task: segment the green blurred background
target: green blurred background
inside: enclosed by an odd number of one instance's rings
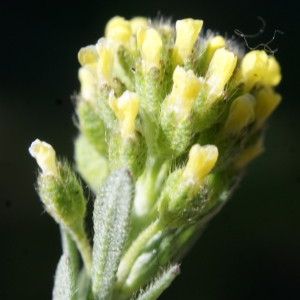
[[[299,97],[300,93],[299,74],[299,28],[297,19],[299,9],[295,1],[213,1],[178,0],[152,1],[26,1],[14,2],[5,0],[0,3],[0,46],[0,183],[1,187],[0,200],[0,299],[51,299],[54,272],[61,253],[60,239],[58,227],[44,211],[34,188],[38,167],[27,151],[31,142],[37,138],[51,143],[58,154],[73,159],[73,142],[77,132],[72,120],[74,109],[69,96],[79,90],[77,53],[80,47],[95,43],[103,34],[105,23],[116,14],[129,18],[139,15],[155,18],[159,12],[163,15],[171,16],[173,20],[190,17],[204,20],[204,29],[214,29],[231,38],[236,28],[250,34],[257,32],[262,24],[255,17],[262,16],[267,22],[266,32],[259,38],[248,41],[254,46],[271,38],[275,29],[285,31],[283,36],[278,35],[271,46],[279,49],[275,56],[282,66],[283,80],[277,90],[283,95],[283,101],[271,119],[266,141],[266,152],[249,166],[245,177],[232,198],[220,214],[211,222],[201,238],[181,264],[182,273],[160,299],[200,299],[204,300],[243,299],[300,299],[300,141]]]

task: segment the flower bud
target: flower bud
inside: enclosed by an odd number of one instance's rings
[[[165,154],[177,156],[183,153],[189,145],[193,134],[193,118],[191,118],[191,111],[198,95],[203,84],[194,74],[192,70],[185,71],[183,67],[177,66],[173,74],[173,88],[170,95],[166,97],[161,107],[160,122],[161,126],[158,141],[160,151]]]
[[[145,64],[146,70],[148,72],[150,68],[154,67],[159,68],[160,68],[160,57],[162,46],[162,40],[159,34],[155,29],[151,28],[144,27],[140,27],[137,32],[137,45],[141,54],[141,56]]]
[[[279,104],[281,100],[281,96],[277,93],[275,93],[273,89],[269,87],[266,87],[261,89],[256,93],[256,97],[257,101],[255,109],[256,123],[256,127],[258,128],[262,126],[267,118],[268,118],[275,109]]]
[[[209,91],[207,97],[207,103],[212,104],[217,98],[221,96],[222,92],[224,91],[224,87],[231,77],[236,66],[237,58],[234,53],[224,48],[218,48],[215,52],[211,61],[207,72],[205,78],[207,84],[209,88]]]
[[[246,54],[244,58],[242,60],[240,70],[242,78],[242,82],[244,83],[244,92],[248,92],[253,88],[255,84],[261,81],[263,77],[267,74],[268,70],[268,66],[269,62],[268,57],[265,51],[254,50]]]
[[[96,82],[94,77],[92,73],[86,68],[85,67],[81,67],[79,70],[78,75],[81,86],[81,96],[84,100],[88,100],[93,101],[93,97],[95,93],[95,87],[96,89],[95,82]]]
[[[209,40],[208,45],[207,61],[210,62],[214,54],[217,49],[225,47],[226,43],[225,39],[221,36],[214,36]]]
[[[113,18],[107,23],[105,30],[105,37],[115,42],[120,43],[126,44],[129,40],[132,34],[131,27],[130,23],[123,18],[118,16],[117,16]]]
[[[70,228],[73,228],[77,226],[76,224],[81,224],[86,210],[86,204],[81,185],[74,173],[66,162],[56,164],[55,159],[55,152],[51,145],[48,144],[39,140],[34,141],[29,149],[30,154],[36,159],[43,172],[38,179],[38,191],[41,199],[44,204],[46,209],[51,216],[59,223]]]
[[[97,67],[97,63],[99,58],[98,54],[94,45],[92,45],[85,47],[81,48],[78,54],[78,60],[82,67],[86,67],[92,71],[96,71]]]
[[[281,80],[281,76],[280,67],[279,63],[277,61],[274,56],[270,56],[268,59],[268,66],[267,71],[264,77],[262,78],[261,83],[263,85],[274,86],[278,85]]]
[[[173,88],[170,97],[170,107],[169,109],[174,111],[178,120],[185,118],[189,115],[202,86],[202,84],[200,81],[195,75],[192,70],[185,71],[184,68],[177,66],[173,74]]]
[[[99,39],[96,45],[96,49],[99,56],[98,67],[98,72],[100,79],[102,74],[102,77],[103,75],[109,84],[110,84],[112,79],[112,75],[114,62],[114,45],[107,40],[108,39],[102,38],[100,39]]]
[[[123,138],[126,139],[132,137],[134,133],[135,129],[135,120],[138,112],[139,102],[138,96],[136,93],[125,91],[121,97],[116,99],[112,90],[109,95],[109,104],[112,109],[115,113],[120,122],[120,125]]]
[[[174,47],[174,57],[176,64],[180,64],[180,65],[184,64],[185,61],[192,52],[192,49],[198,36],[203,24],[203,20],[184,19],[176,22],[176,39]]]
[[[186,184],[192,184],[193,188],[190,190],[190,195],[196,194],[204,180],[205,176],[209,173],[216,163],[218,156],[218,151],[217,147],[213,145],[209,145],[201,146],[199,144],[195,144],[190,150],[189,155],[189,159],[183,174],[183,180],[186,181]]]
[[[143,17],[136,17],[134,18],[133,18],[129,21],[130,23],[132,34],[136,34],[139,28],[141,27],[148,26],[149,22],[148,24],[148,19]]]
[[[231,133],[236,134],[240,133],[242,129],[252,123],[255,119],[255,97],[250,94],[246,94],[244,95],[239,97],[235,99],[232,103],[230,107],[229,115],[228,116],[224,127],[224,131],[227,133]]]
[[[58,173],[56,163],[56,156],[55,151],[51,145],[45,142],[42,142],[38,139],[36,139],[31,145],[29,149],[31,156],[35,158],[39,166],[42,170],[43,171],[42,175],[45,175],[58,176]]]
[[[200,213],[204,205],[202,196],[197,194],[205,178],[214,166],[218,158],[218,151],[217,147],[210,145],[202,146],[195,144],[191,149],[189,153],[189,159],[185,169],[184,170],[180,169],[173,172],[167,180],[165,188],[162,192],[159,202],[160,223],[169,227],[177,227],[189,224],[194,220],[195,220]]]

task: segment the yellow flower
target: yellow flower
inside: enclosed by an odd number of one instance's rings
[[[255,120],[255,97],[250,94],[246,94],[244,95],[239,97],[234,100],[231,105],[228,117],[225,124],[224,128],[224,132],[229,133],[237,134],[238,133],[245,127],[250,124]]]
[[[215,52],[211,61],[207,72],[205,78],[207,84],[209,88],[207,99],[207,103],[212,104],[217,98],[221,96],[222,92],[224,91],[224,87],[231,77],[236,66],[237,58],[234,53],[224,48],[218,48]]]
[[[124,139],[132,137],[134,135],[135,127],[135,119],[137,115],[138,111],[139,103],[138,95],[133,92],[125,91],[120,98],[116,99],[112,90],[109,95],[109,104],[112,109],[115,113],[120,122],[121,128],[121,132]]]
[[[82,67],[85,67],[91,70],[92,71],[96,71],[97,67],[97,63],[99,58],[96,48],[94,45],[92,45],[85,47],[81,48],[78,54],[78,60]]]
[[[268,59],[268,67],[265,75],[262,79],[261,84],[264,85],[274,86],[278,85],[281,80],[281,76],[280,67],[279,63],[277,61],[274,56],[270,56]]]
[[[208,45],[207,61],[209,61],[210,62],[214,54],[217,49],[225,47],[226,43],[224,38],[221,36],[214,36],[216,37],[213,37],[209,40]]]
[[[242,78],[242,82],[244,83],[244,92],[248,92],[253,88],[255,84],[261,81],[263,77],[267,74],[269,61],[267,55],[265,51],[254,50],[246,54],[241,63],[241,68],[240,70]]]
[[[133,18],[129,21],[130,23],[132,34],[135,35],[140,27],[148,26],[148,19],[143,17],[137,17]]]
[[[104,38],[100,38],[102,39],[99,39],[96,45],[96,49],[99,56],[98,67],[98,75],[101,79],[102,75],[103,75],[107,82],[111,84],[113,70],[114,60],[114,52],[115,52],[113,44],[108,41],[108,40]]]
[[[47,175],[58,176],[58,173],[56,165],[56,156],[55,151],[51,145],[45,142],[42,142],[38,139],[36,139],[31,145],[29,149],[31,156],[35,158],[39,166],[42,170],[43,171],[43,175]]]
[[[159,63],[162,46],[162,40],[159,34],[155,29],[146,27],[141,27],[138,29],[137,36],[137,45],[141,54],[141,55],[146,67],[147,72],[152,67],[160,68],[160,61]]]
[[[257,128],[261,127],[265,121],[271,114],[279,104],[281,100],[281,96],[277,93],[271,88],[270,87],[266,87],[259,90],[256,95],[257,103],[255,109],[256,120],[256,124]]]
[[[93,75],[87,68],[83,67],[82,66],[79,70],[78,76],[80,81],[81,87],[81,95],[84,100],[89,100],[94,101],[93,96],[95,92],[95,79]]]
[[[183,67],[177,66],[173,74],[173,88],[170,97],[170,102],[179,119],[188,117],[202,86],[201,81],[197,78],[192,70],[185,71]]]
[[[183,19],[176,22],[176,39],[174,47],[174,57],[176,64],[178,64],[182,65],[191,53],[196,40],[201,29],[203,24],[202,20],[187,19]]]
[[[115,42],[120,43],[126,44],[129,40],[132,34],[130,22],[125,20],[124,18],[117,16],[113,18],[107,23],[105,30],[105,37]]]
[[[194,144],[191,148],[189,152],[189,158],[185,169],[183,175],[183,180],[188,184],[194,185],[190,195],[194,195],[198,191],[204,180],[206,175],[208,174],[215,165],[217,161],[218,157],[218,148],[213,145],[209,145],[201,146],[198,144]]]

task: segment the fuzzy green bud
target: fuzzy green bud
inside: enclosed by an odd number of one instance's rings
[[[189,145],[192,134],[192,125],[190,115],[197,97],[203,85],[201,81],[196,77],[192,70],[186,71],[181,67],[177,66],[173,74],[173,88],[171,93],[164,101],[162,105],[160,124],[161,122],[161,137],[159,140],[161,151],[165,152],[170,151],[173,155],[177,156],[184,152]]]
[[[59,223],[71,227],[84,217],[86,210],[86,201],[84,197],[81,185],[74,173],[66,162],[58,163],[56,166],[55,159],[55,153],[53,149],[49,144],[35,140],[29,149],[32,156],[36,158],[39,165],[43,170],[38,179],[38,186],[37,188],[42,201],[43,202],[48,213]]]
[[[121,97],[117,99],[112,91],[109,96],[109,104],[119,120],[119,129],[112,135],[109,146],[109,156],[111,168],[114,169],[125,166],[131,170],[136,180],[143,171],[146,159],[146,145],[145,140],[141,133],[135,130],[135,121],[138,111],[139,101],[138,94],[126,91]]]
[[[191,148],[189,155],[189,159],[185,169],[180,169],[173,172],[167,180],[166,185],[162,193],[159,204],[160,222],[165,225],[172,227],[182,226],[191,223],[201,211],[203,204],[203,199],[197,195],[206,176],[214,166],[218,158],[218,149],[212,145],[201,146],[197,144]]]

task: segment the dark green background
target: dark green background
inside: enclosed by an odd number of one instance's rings
[[[54,273],[61,251],[58,227],[44,211],[34,188],[38,167],[27,151],[31,142],[37,138],[51,143],[60,156],[65,156],[72,160],[73,147],[72,143],[77,133],[72,121],[73,108],[69,95],[79,90],[77,53],[80,47],[95,43],[102,36],[105,23],[114,15],[121,15],[129,18],[139,15],[155,17],[159,11],[164,15],[177,19],[190,17],[203,19],[205,29],[211,28],[231,37],[235,28],[254,34],[261,25],[255,16],[262,16],[267,22],[267,30],[261,38],[248,41],[254,46],[271,38],[275,29],[283,30],[285,34],[276,38],[274,48],[280,48],[276,56],[282,67],[283,79],[277,90],[284,96],[282,103],[271,119],[267,137],[265,154],[251,164],[239,188],[224,209],[209,225],[202,237],[181,264],[182,273],[160,299],[201,299],[205,300],[238,299],[300,299],[300,173],[299,155],[300,151],[299,88],[299,28],[297,17],[296,1],[197,1],[189,0],[159,1],[155,0],[145,1],[52,1],[0,1],[0,61],[0,186],[0,299],[50,299]]]

